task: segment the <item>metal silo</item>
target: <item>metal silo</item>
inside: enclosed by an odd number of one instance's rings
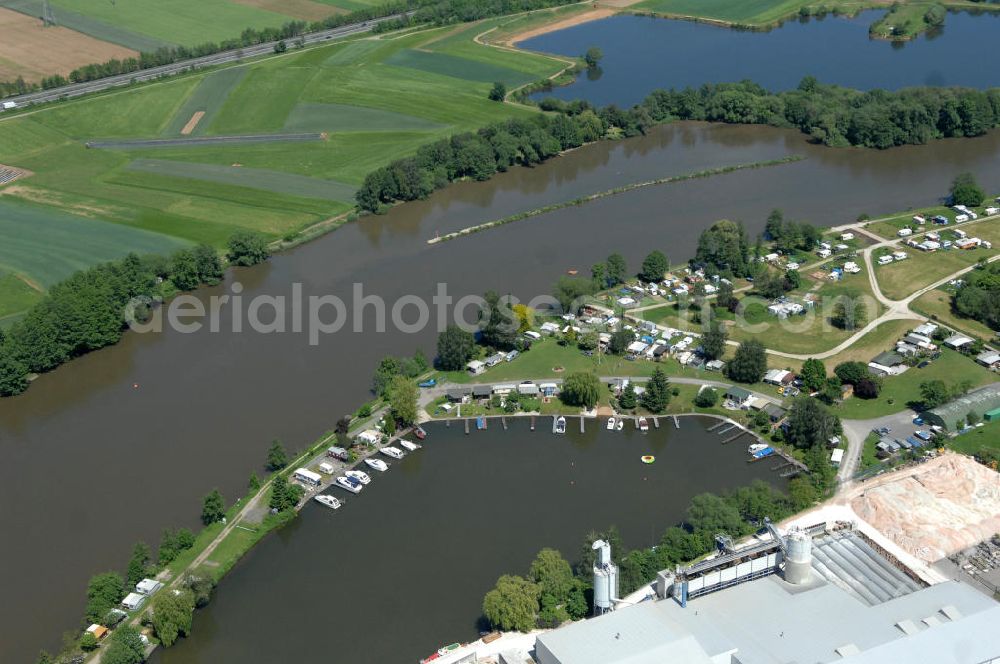
[[[802,584],[808,582],[811,577],[811,555],[812,537],[802,529],[795,528],[789,531],[785,538],[785,563],[784,576],[786,581],[793,584]]]
[[[597,553],[593,570],[594,602],[594,615],[600,615],[613,609],[613,601],[618,595],[618,571],[616,566],[612,561],[610,545],[601,539],[593,543],[592,547]]]

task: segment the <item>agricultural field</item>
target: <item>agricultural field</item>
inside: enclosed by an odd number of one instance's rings
[[[563,60],[542,55],[501,51],[472,41],[473,37],[503,19],[490,22],[327,44],[211,71],[193,73],[150,84],[42,108],[28,115],[0,118],[0,152],[5,163],[34,173],[0,189],[0,202],[32,209],[39,222],[31,225],[0,218],[0,268],[27,275],[45,286],[77,269],[131,249],[155,252],[198,241],[221,248],[232,233],[244,227],[262,232],[271,240],[283,238],[354,209],[353,194],[367,173],[438,138],[505,118],[531,115],[534,109],[492,102],[486,96],[494,80],[505,80],[512,86],[556,73],[567,65]],[[322,133],[322,140],[293,143],[235,143],[88,150],[88,141],[290,133]],[[47,244],[42,228],[55,228],[66,218],[82,220],[80,230],[98,226],[89,242],[65,241],[65,248],[87,247],[82,256],[57,251],[36,264],[9,264],[4,254],[19,242]],[[116,239],[110,229],[131,235]]]
[[[817,13],[821,10],[828,12],[836,12],[851,15],[863,9],[883,7],[889,7],[893,0],[828,0],[824,1],[810,0],[642,0],[633,8],[663,15],[698,19],[729,24],[759,27],[770,27],[782,21],[795,17],[804,8],[811,13]]]
[[[0,270],[0,330],[15,320],[18,315],[32,306],[41,298],[42,294],[40,290],[30,285],[21,277],[12,273]]]
[[[136,56],[138,52],[130,48],[98,39],[62,26],[44,27],[37,16],[30,16],[0,6],[0,56],[0,80],[15,80],[20,76],[30,82],[38,82],[44,77],[56,74],[66,75],[81,64],[106,61],[113,58],[124,58]]]
[[[54,210],[50,207],[16,201],[12,197],[4,196],[0,198],[0,273],[16,273],[38,288],[48,287],[67,277],[76,271],[97,263],[120,257],[130,252],[143,253],[163,253],[182,247],[187,242],[165,235]],[[0,310],[11,305],[0,299]],[[9,284],[8,288],[0,289],[0,293],[8,294]]]

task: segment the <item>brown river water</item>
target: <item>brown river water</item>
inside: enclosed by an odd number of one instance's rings
[[[134,541],[143,539],[155,547],[163,527],[197,526],[201,497],[215,486],[229,499],[242,494],[250,471],[259,471],[271,438],[280,437],[292,448],[302,448],[368,397],[369,377],[379,357],[433,351],[436,328],[413,334],[373,331],[369,314],[363,332],[340,332],[311,347],[305,334],[201,333],[128,334],[119,345],[88,355],[38,379],[25,395],[0,401],[0,586],[0,662],[27,662],[41,647],[56,648],[59,634],[80,620],[88,576],[110,568],[123,569]],[[958,171],[973,170],[988,191],[1000,188],[999,134],[884,151],[838,150],[811,145],[793,130],[684,123],[660,128],[645,137],[584,147],[535,169],[516,169],[484,183],[460,183],[423,200],[350,225],[255,268],[230,272],[225,284],[196,293],[203,300],[241,281],[244,296],[289,294],[294,282],[308,295],[338,294],[348,301],[354,282],[391,302],[407,293],[429,298],[443,282],[454,297],[494,289],[524,298],[545,292],[567,268],[586,269],[618,250],[635,270],[649,250],[660,247],[676,263],[692,255],[700,231],[719,218],[740,219],[756,235],[772,207],[781,207],[789,217],[830,225],[936,202]],[[344,651],[330,661],[412,661],[439,642],[472,637],[481,593],[503,571],[521,571],[548,534],[571,558],[584,531],[616,521],[637,546],[678,518],[688,498],[696,491],[738,485],[758,475],[741,463],[717,477],[713,457],[696,446],[685,450],[684,464],[697,487],[666,480],[657,496],[615,488],[593,518],[565,513],[575,505],[543,467],[523,468],[531,501],[518,501],[519,519],[485,509],[514,489],[519,476],[502,475],[494,488],[468,477],[506,452],[502,438],[469,452],[460,438],[407,463],[420,467],[387,479],[370,501],[393,514],[356,504],[335,515],[308,510],[303,520],[264,542],[220,587],[212,608],[196,615],[195,637],[160,658],[170,662],[279,661],[283,656]],[[441,233],[622,184],[790,155],[805,155],[804,161],[639,190],[433,246],[425,241]],[[579,452],[563,445],[562,454],[538,463],[561,463]],[[377,657],[365,657],[368,640],[380,643]],[[533,452],[525,447],[515,458],[523,465]],[[662,505],[636,519],[655,497]],[[629,464],[641,452],[630,450],[620,463]],[[452,558],[457,547],[466,559],[461,567]],[[231,310],[224,308],[221,329],[227,329]],[[364,612],[346,611],[356,597]]]

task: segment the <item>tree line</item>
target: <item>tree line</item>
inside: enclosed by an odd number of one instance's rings
[[[864,92],[835,85],[821,84],[814,77],[806,76],[795,90],[772,92],[753,82],[706,84],[698,88],[655,90],[641,103],[627,110],[611,106],[596,111],[600,117],[612,119],[612,124],[629,135],[644,132],[653,125],[678,120],[714,121],[735,124],[762,124],[799,129],[817,142],[836,147],[859,146],[882,149],[905,144],[922,144],[939,138],[978,136],[1000,125],[1000,87],[983,90],[954,87],[916,87],[890,91],[878,89]],[[567,102],[550,98],[540,102],[541,109],[573,115],[595,109],[587,102]]]
[[[597,140],[605,134],[605,123],[591,111],[575,115],[538,115],[525,119],[514,119],[491,124],[475,132],[466,132],[422,146],[415,155],[397,160],[368,174],[356,195],[356,202],[362,210],[376,212],[395,202],[422,199],[456,179],[469,178],[482,181],[515,165],[532,165],[543,162],[564,150]]]
[[[88,64],[75,69],[66,77],[58,74],[42,78],[40,83],[26,82],[22,76],[13,81],[0,81],[0,97],[24,94],[42,89],[52,89],[71,83],[84,82],[176,63],[191,59],[274,41],[293,39],[309,33],[380,18],[409,11],[415,12],[404,19],[383,22],[372,27],[374,34],[418,24],[444,24],[479,20],[484,18],[567,4],[573,0],[397,0],[340,14],[333,14],[322,20],[313,22],[289,21],[279,27],[245,28],[238,37],[218,42],[208,42],[192,47],[178,45],[160,48],[155,51],[142,53],[137,57],[113,58],[105,62]]]
[[[130,254],[121,259],[82,270],[50,288],[44,297],[5,333],[0,332],[0,396],[16,395],[27,389],[29,375],[48,371],[73,358],[115,343],[120,339],[127,325],[127,305],[136,298],[166,297],[177,290],[190,290],[202,284],[214,284],[222,279],[224,268],[219,253],[207,244],[181,249],[169,256]],[[265,260],[269,255],[264,237],[248,232],[238,232],[230,238],[227,259],[234,265],[251,265]],[[134,314],[139,318],[150,315],[150,306],[144,304],[135,309]]]
[[[713,550],[716,534],[724,533],[735,539],[752,533],[762,525],[765,517],[777,521],[811,505],[813,501],[812,495],[784,494],[759,479],[750,485],[721,495],[706,493],[694,497],[682,522],[666,530],[655,547],[628,549],[615,526],[601,532],[593,531],[583,540],[575,565],[571,566],[558,551],[548,548],[541,550],[524,576],[507,574],[500,577],[495,586],[484,597],[482,608],[484,617],[494,628],[527,632],[537,627],[554,627],[568,620],[580,619],[589,614],[593,595],[592,572],[595,556],[591,544],[601,538],[610,544],[612,557],[619,569],[619,593],[623,597],[650,582],[658,572],[695,559]]]

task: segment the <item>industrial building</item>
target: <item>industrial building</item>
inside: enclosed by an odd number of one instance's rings
[[[989,421],[1000,417],[1000,383],[986,386],[973,391],[948,403],[925,412],[922,416],[925,421],[948,430],[953,429],[958,421],[965,422],[968,414],[973,411],[982,419]]]
[[[783,535],[776,531],[736,549],[723,537],[721,554],[691,566],[659,573],[654,596],[634,604],[614,599],[617,610],[540,635],[535,642],[535,660],[540,664],[808,664],[847,661],[860,664],[892,663],[977,664],[1000,661],[1000,603],[955,580],[928,586],[859,532],[842,524],[830,530],[822,523],[808,529],[795,529]]]

